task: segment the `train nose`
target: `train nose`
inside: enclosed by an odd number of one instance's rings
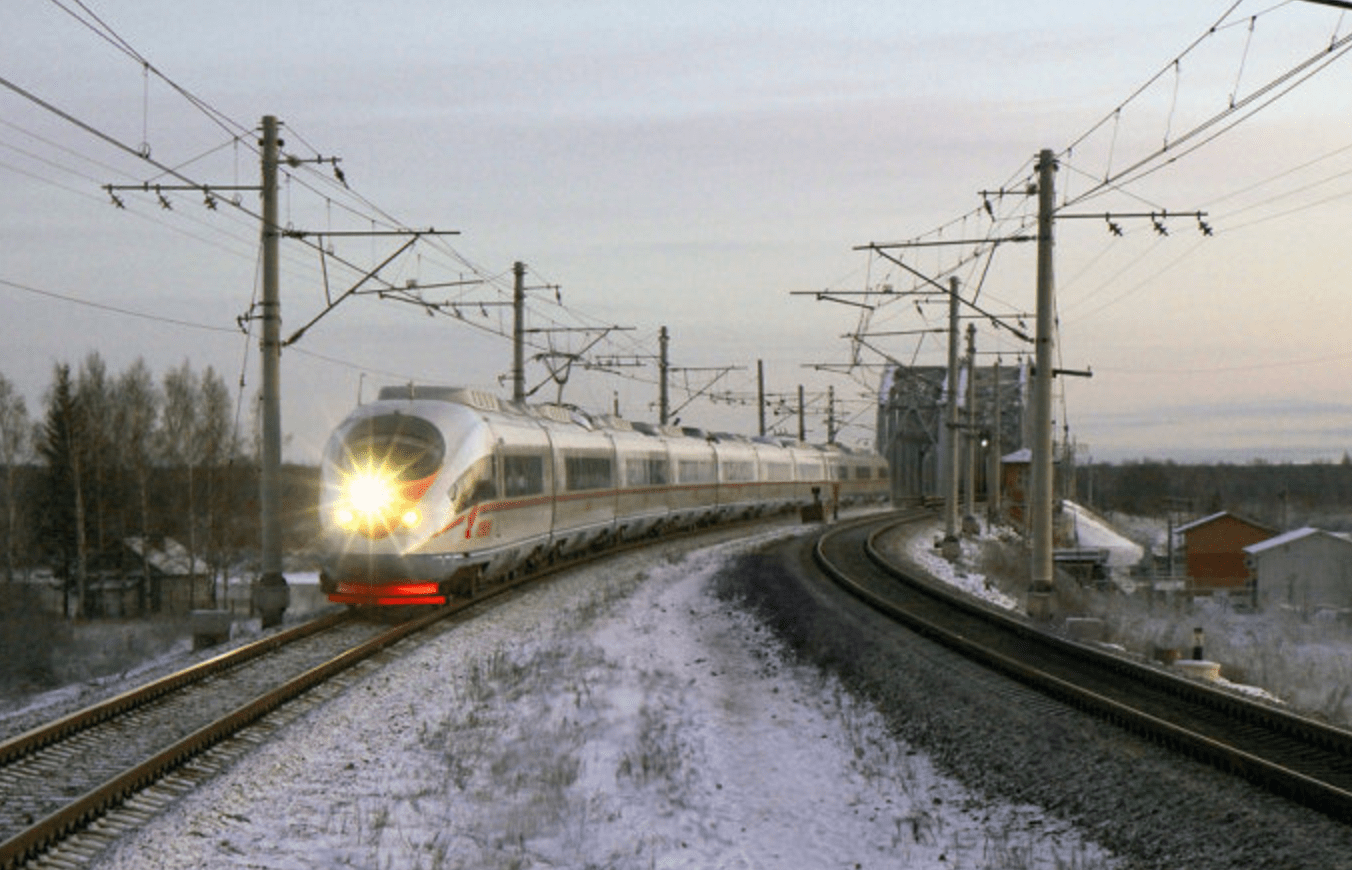
[[[416,481],[400,482],[390,475],[373,470],[362,470],[349,474],[342,484],[342,495],[333,509],[332,520],[337,528],[345,532],[359,534],[372,539],[383,538],[400,529],[413,529],[419,526],[423,518],[419,503],[436,475]]]

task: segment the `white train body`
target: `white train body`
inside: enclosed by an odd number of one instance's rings
[[[597,419],[559,406],[518,406],[479,391],[455,388],[383,388],[377,401],[357,408],[332,434],[322,457],[320,518],[325,554],[320,584],[334,602],[365,605],[440,604],[453,595],[473,595],[480,582],[611,541],[810,504],[818,496],[826,503],[886,498],[890,488],[885,460],[875,454],[667,427],[657,428],[610,418]]]

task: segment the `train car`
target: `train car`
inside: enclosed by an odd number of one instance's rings
[[[886,462],[876,454],[668,426],[660,427],[591,415],[563,406],[510,404],[487,392],[461,388],[403,386],[382,389],[376,401],[359,407],[332,432],[321,461],[322,589],[332,601],[352,605],[442,604],[454,596],[474,596],[481,585],[571,554],[608,545],[614,541],[804,505],[818,498],[826,502],[887,498]]]

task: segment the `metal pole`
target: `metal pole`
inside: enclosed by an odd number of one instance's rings
[[[1052,150],[1045,149],[1040,152],[1038,170],[1037,315],[1035,345],[1035,365],[1032,418],[1030,532],[1032,540],[1031,581],[1028,600],[1028,614],[1035,618],[1049,618],[1054,575],[1053,506],[1053,454],[1051,408],[1052,404],[1054,298],[1053,251],[1054,176],[1056,165]]]
[[[975,347],[976,326],[970,323],[967,330],[967,395],[966,424],[964,442],[966,446],[966,472],[964,530],[973,533],[979,531],[974,528],[968,531],[969,527],[975,527],[976,479],[978,443],[976,428],[976,395],[975,382],[976,378]]]
[[[836,424],[834,394],[834,385],[828,387],[827,444],[834,444],[836,440]]]
[[[514,317],[513,342],[513,401],[517,403],[525,402],[524,343],[524,314],[525,290],[524,286],[525,264],[518,261],[513,264],[514,282],[513,313]]]
[[[766,433],[765,398],[765,389],[763,360],[757,360],[757,367],[758,391],[758,413],[759,435],[764,437]]]
[[[950,277],[946,422],[944,426],[942,441],[946,479],[945,496],[945,535],[942,544],[942,554],[952,561],[961,554],[957,536],[958,520],[959,485],[957,439],[958,346],[959,338],[958,326],[959,282],[956,277]]]
[[[659,333],[659,421],[661,425],[667,425],[669,416],[668,375],[669,370],[668,359],[668,344],[669,336],[666,326],[661,326]]]
[[[282,547],[280,523],[280,475],[281,453],[280,384],[279,237],[277,183],[279,147],[278,122],[274,116],[265,116],[263,120],[262,191],[262,337],[261,342],[262,392],[262,453],[260,460],[261,575],[253,591],[254,607],[261,614],[263,627],[279,625],[289,600],[289,590],[282,571]]]
[[[798,388],[798,440],[804,443],[806,439],[805,416],[805,407],[804,386],[800,384]]]
[[[1001,375],[1000,364],[998,358],[994,364],[994,401],[992,413],[992,422],[990,466],[990,481],[988,485],[988,515],[992,523],[1000,523],[1002,511],[1001,494],[1002,458]]]

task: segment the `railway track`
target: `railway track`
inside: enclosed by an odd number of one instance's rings
[[[0,743],[0,867],[9,868],[24,864],[153,784],[178,773],[195,758],[252,725],[283,704],[427,624],[427,618],[392,627],[348,618],[339,613],[281,632]]]
[[[851,593],[898,622],[1040,691],[1326,814],[1343,822],[1352,822],[1352,733],[1137,663],[1101,649],[1048,634],[1030,622],[953,592],[914,569],[892,563],[877,547],[878,537],[920,517],[915,511],[837,527],[820,536],[813,556],[826,573]]]
[[[333,694],[345,689],[338,678],[390,646],[451,616],[472,614],[478,606],[558,572],[657,543],[665,544],[755,525],[753,520],[674,532],[659,539],[644,539],[565,559],[485,588],[472,600],[460,599],[446,606],[417,608],[419,616],[392,627],[335,613],[263,639],[0,742],[0,870],[31,866],[79,867],[120,836],[220,769],[260,739],[249,733],[279,727],[277,712],[290,710],[287,721],[305,712],[296,699],[325,695],[312,690],[327,684]]]

